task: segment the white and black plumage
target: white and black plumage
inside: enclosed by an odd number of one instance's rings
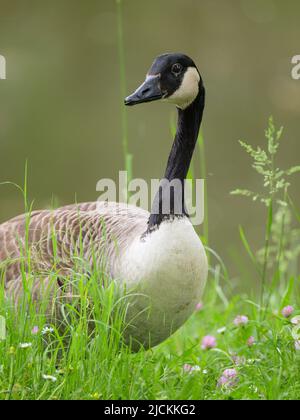
[[[116,203],[87,203],[68,206],[52,211],[45,210],[33,212],[30,219],[28,243],[31,251],[31,266],[37,274],[32,293],[35,300],[40,299],[50,280],[42,276],[54,266],[53,233],[55,237],[55,267],[59,274],[56,281],[51,280],[51,287],[59,290],[67,287],[63,283],[73,267],[74,257],[78,255],[79,246],[86,261],[92,265],[99,256],[99,264],[105,260],[106,268],[112,278],[127,285],[125,289],[139,291],[131,307],[130,314],[133,318],[140,313],[145,314],[136,317],[136,324],[131,332],[133,340],[147,347],[155,345],[164,340],[181,326],[193,312],[196,304],[201,297],[207,278],[207,260],[204,248],[189,219],[184,206],[184,194],[179,198],[175,195],[171,197],[170,210],[167,215],[163,213],[162,201],[164,185],[162,181],[160,190],[156,195],[151,213],[138,208]],[[183,188],[197,139],[204,109],[205,92],[202,80],[196,65],[190,58],[182,54],[164,54],[156,59],[148,72],[145,82],[132,95],[125,99],[125,105],[131,105],[158,100],[162,100],[175,104],[178,110],[178,124],[176,134],[163,179],[181,181]],[[8,297],[13,297],[17,301],[23,292],[21,269],[27,217],[23,215],[0,225],[0,266],[5,267],[3,276],[5,291]],[[182,200],[182,211],[178,214],[175,210],[178,199]]]

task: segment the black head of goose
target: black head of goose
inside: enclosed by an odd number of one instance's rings
[[[68,300],[72,299],[72,290],[65,284],[78,260],[78,255],[83,255],[86,263],[104,265],[111,276],[128,290],[133,291],[128,313],[129,326],[126,330],[126,337],[136,350],[141,345],[147,347],[154,346],[168,337],[182,325],[195,310],[195,306],[201,297],[206,282],[208,266],[204,248],[189,219],[184,204],[184,194],[177,194],[176,189],[170,197],[168,211],[165,211],[164,190],[168,182],[178,179],[184,192],[184,183],[190,164],[197,139],[204,109],[205,91],[198,69],[190,58],[182,54],[163,54],[156,59],[148,72],[145,82],[130,96],[125,99],[125,105],[132,105],[159,100],[175,104],[178,110],[178,120],[177,131],[168,161],[164,177],[153,203],[151,213],[136,207],[114,202],[99,202],[70,205],[53,211],[44,210],[31,213],[28,236],[26,232],[27,220],[25,216],[20,216],[0,225],[0,265],[5,267],[3,274],[5,293],[17,303],[23,293],[22,258],[25,246],[30,247],[31,265],[39,274],[31,287],[34,300],[42,299],[46,289],[59,294],[62,300],[66,290]],[[58,274],[56,282],[53,275],[44,277],[40,274],[50,272],[55,265]],[[55,252],[52,243],[54,233],[56,237]]]

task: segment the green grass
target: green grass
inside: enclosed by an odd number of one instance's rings
[[[0,399],[254,399],[300,399],[300,351],[296,348],[300,343],[300,327],[281,315],[282,308],[291,304],[295,309],[293,317],[300,315],[299,273],[297,263],[300,254],[299,237],[299,212],[288,194],[289,183],[280,183],[283,187],[268,191],[268,184],[263,182],[267,192],[256,194],[266,206],[268,216],[271,194],[273,206],[272,218],[268,217],[266,241],[263,248],[257,252],[253,251],[247,239],[244,229],[240,226],[241,240],[257,270],[257,278],[263,285],[261,292],[262,298],[255,296],[237,295],[231,286],[233,282],[221,258],[212,250],[206,249],[210,255],[210,272],[202,310],[198,312],[173,336],[152,350],[133,353],[123,342],[123,333],[126,328],[127,299],[114,281],[105,277],[100,267],[95,267],[88,277],[84,273],[82,255],[77,256],[71,283],[77,297],[72,301],[61,301],[58,296],[54,296],[54,301],[61,312],[60,322],[49,321],[48,310],[48,299],[51,288],[43,293],[44,298],[38,308],[32,300],[31,288],[38,277],[31,268],[30,248],[26,244],[23,256],[27,264],[22,264],[22,279],[25,292],[17,311],[4,295],[4,289],[0,287]],[[236,369],[237,379],[232,386],[217,386],[224,369]],[[216,349],[202,350],[201,341],[205,335],[214,335],[217,341]],[[27,174],[24,188],[20,189],[24,196],[25,208],[29,213],[26,224],[28,230],[30,213],[32,206],[27,204]],[[267,174],[271,178],[280,172],[281,178],[290,175],[297,170],[293,168],[285,171],[275,169]],[[248,316],[249,321],[246,325],[237,327],[233,320],[240,314]],[[268,153],[259,148],[260,161],[269,164]],[[52,271],[43,274],[56,282],[55,257]],[[253,197],[254,193],[242,189],[234,193]],[[249,145],[247,152],[256,160],[258,156]],[[251,336],[255,338],[255,344],[249,348],[247,341]],[[193,370],[188,372],[183,369],[185,364],[192,366]],[[245,272],[241,272],[239,282],[241,286]],[[53,233],[53,248],[55,253],[56,239]],[[2,262],[2,273],[2,277],[6,266]],[[267,151],[271,139],[267,137]],[[275,127],[270,119],[270,127]]]
[[[199,399],[300,399],[300,351],[296,349],[300,342],[300,324],[290,322],[300,315],[299,273],[297,263],[300,254],[299,237],[299,226],[300,214],[288,194],[289,184],[285,186],[272,193],[274,212],[267,224],[268,240],[258,253],[251,249],[244,230],[240,227],[241,241],[257,271],[257,280],[264,281],[261,293],[262,297],[254,295],[236,294],[232,286],[233,282],[221,258],[212,250],[206,249],[210,255],[210,270],[208,284],[203,300],[204,306],[174,335],[165,342],[151,350],[132,353],[123,341],[123,333],[126,328],[127,299],[114,281],[105,277],[100,267],[94,267],[89,277],[84,274],[82,256],[78,255],[71,280],[77,299],[61,302],[54,297],[62,313],[59,323],[49,322],[47,293],[38,309],[32,300],[31,287],[37,276],[28,269],[22,268],[22,275],[25,292],[17,311],[5,297],[3,288],[0,289],[0,399]],[[237,381],[227,386],[218,386],[218,382],[225,369],[236,369]],[[202,350],[201,343],[205,335],[213,335],[217,341],[217,346],[210,350]],[[237,315],[246,315],[249,321],[245,326],[236,326],[234,322]],[[291,318],[285,318],[281,312],[286,305],[292,305],[295,309]],[[27,204],[27,175],[23,192],[26,210],[30,212],[32,206]],[[31,259],[29,246],[25,246],[24,257],[29,268]],[[268,199],[270,192],[258,196],[266,206],[269,215]],[[44,274],[56,281],[55,258],[53,270]],[[252,346],[247,346],[248,337],[254,337],[256,343]],[[245,273],[241,271],[240,278],[234,282],[242,285]],[[240,189],[239,194],[250,196],[254,194]],[[191,372],[184,369],[186,364],[194,368]],[[57,248],[53,234],[53,250]],[[260,149],[267,165],[268,159]],[[289,169],[287,175],[296,171]],[[266,246],[268,250],[266,263]]]
[[[299,298],[292,278],[283,297],[273,294],[271,303],[263,322],[260,318],[259,306],[245,296],[235,296],[229,300],[225,299],[219,282],[220,268],[218,264],[213,270],[205,296],[203,309],[195,314],[182,329],[160,346],[147,352],[142,350],[133,354],[122,342],[121,332],[124,327],[124,306],[118,295],[114,282],[105,288],[99,287],[99,280],[96,274],[87,280],[80,277],[80,295],[76,304],[69,306],[63,333],[55,325],[46,325],[46,316],[36,312],[33,304],[27,301],[26,309],[16,313],[2,297],[0,314],[6,321],[6,339],[0,340],[0,399],[7,399],[230,399],[295,399],[300,397],[300,353],[295,350],[294,342],[297,328],[280,314],[280,309],[288,302],[299,308]],[[235,386],[219,388],[216,383],[226,368],[236,368],[239,380]],[[200,345],[203,336],[210,334],[217,338],[217,348],[203,351]],[[232,321],[239,314],[248,315],[249,323],[243,327],[236,327]],[[200,367],[189,374],[183,370],[184,363]],[[254,335],[256,343],[251,347],[247,347],[247,339]],[[95,331],[91,332],[89,325],[94,320]],[[52,330],[41,331],[49,326]],[[38,331],[31,331],[38,325]]]

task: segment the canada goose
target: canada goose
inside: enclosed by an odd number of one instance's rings
[[[130,331],[130,339],[147,347],[156,345],[167,338],[175,331],[190,317],[201,297],[207,278],[208,265],[204,248],[189,219],[184,206],[184,193],[179,199],[175,191],[170,203],[170,212],[164,213],[162,200],[165,184],[163,181],[154,201],[151,213],[136,207],[110,202],[77,204],[60,208],[53,211],[44,210],[31,213],[28,242],[31,249],[31,261],[37,271],[44,272],[53,266],[54,251],[52,243],[53,229],[56,237],[56,267],[60,267],[62,274],[67,275],[73,264],[72,258],[78,250],[78,237],[81,230],[84,256],[86,260],[92,262],[92,253],[105,254],[107,267],[111,277],[125,283],[127,290],[139,290],[131,307],[131,316],[137,320]],[[200,128],[205,102],[205,90],[198,70],[192,59],[184,54],[163,54],[156,58],[149,71],[143,84],[130,96],[125,99],[125,104],[129,106],[151,101],[162,100],[176,105],[178,112],[178,122],[176,136],[170,153],[164,178],[169,181],[179,180],[183,186],[190,164]],[[4,284],[6,294],[17,299],[22,292],[22,283],[20,261],[20,246],[25,243],[25,216],[23,215],[6,222],[0,226],[0,264],[9,258],[10,262],[4,273]],[[41,284],[47,284],[48,279],[37,279],[32,290],[34,299],[38,299],[41,292]],[[175,212],[178,199],[182,200],[181,213]],[[57,279],[54,288],[62,288],[61,279]],[[103,222],[105,226],[105,241],[103,237]],[[137,316],[142,312],[145,316]]]

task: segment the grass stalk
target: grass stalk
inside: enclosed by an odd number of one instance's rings
[[[261,295],[260,300],[261,308],[263,311],[264,301],[264,297],[266,285],[269,256],[269,250],[271,237],[272,233],[273,215],[273,201],[272,198],[268,207],[267,214],[266,231],[264,249],[264,256],[262,273],[261,282]]]
[[[127,110],[124,104],[124,99],[127,95],[126,76],[125,52],[124,41],[123,16],[123,0],[116,0],[117,14],[117,28],[118,48],[119,70],[120,83],[121,101],[120,99],[121,107],[121,120],[122,140],[122,144],[124,164],[126,170],[128,175],[128,183],[130,182],[133,176],[133,155],[129,153],[128,130],[128,123]]]

